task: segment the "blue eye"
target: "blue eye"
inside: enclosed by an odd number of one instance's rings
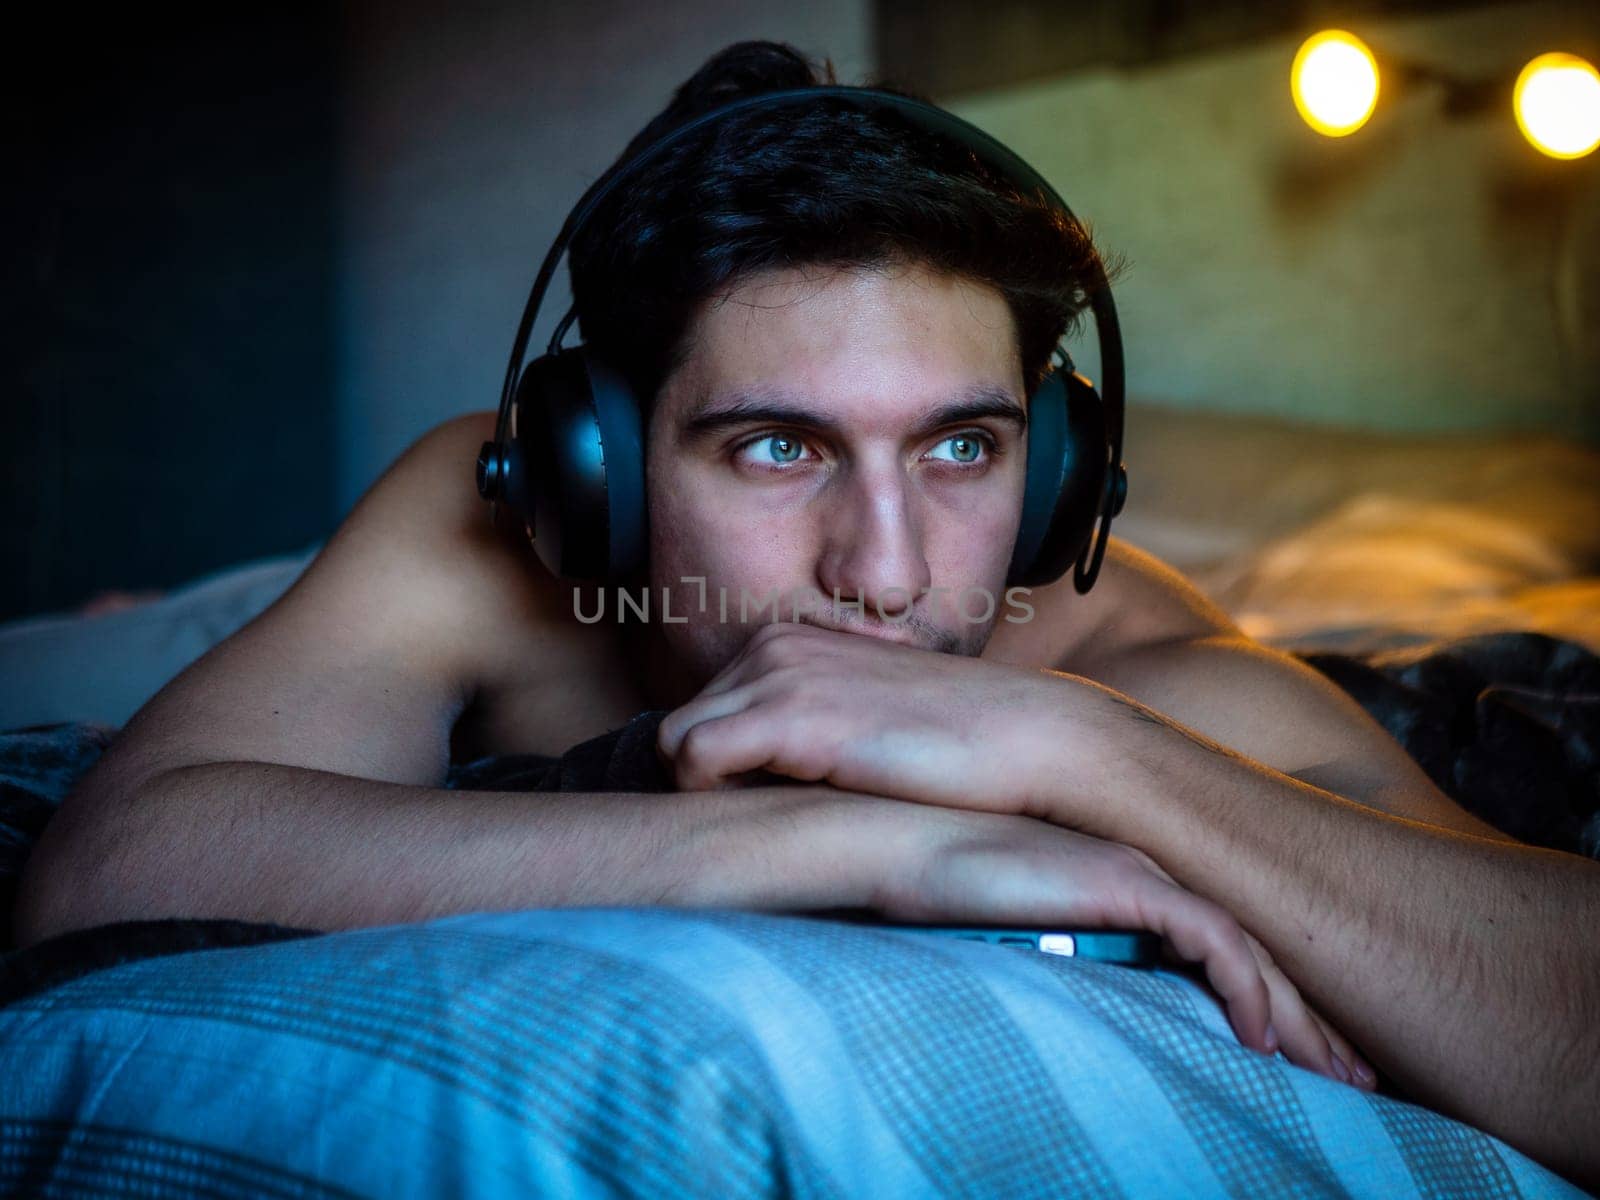
[[[755,462],[768,465],[786,465],[799,461],[805,449],[803,441],[795,436],[780,434],[771,434],[754,439],[740,447],[740,454],[749,452]]]
[[[758,436],[743,443],[736,449],[736,456],[753,468],[789,467],[816,457],[802,437],[793,434],[775,433]],[[970,431],[945,438],[924,457],[961,466],[983,466],[999,452],[991,436],[978,431]]]
[[[946,438],[939,444],[939,448],[950,447],[950,454],[946,456],[936,454],[933,456],[943,461],[951,461],[961,464],[971,464],[978,461],[981,454],[992,449],[987,439],[975,433],[963,433]]]

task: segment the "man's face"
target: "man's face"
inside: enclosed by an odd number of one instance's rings
[[[980,653],[1005,605],[1004,580],[1019,520],[1025,468],[1025,400],[1014,325],[1002,295],[992,288],[911,263],[868,270],[812,266],[758,273],[702,305],[690,327],[691,354],[662,388],[650,418],[647,455],[651,587],[656,606],[667,588],[674,624],[651,618],[674,656],[703,681],[722,669],[759,625],[773,620],[772,594],[782,598],[778,620],[801,619],[821,626],[882,636],[933,650],[968,655]]]

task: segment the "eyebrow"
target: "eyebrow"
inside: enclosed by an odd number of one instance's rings
[[[809,407],[804,399],[780,390],[737,394],[716,401],[703,400],[679,426],[683,441],[696,441],[730,428],[754,424],[791,426],[836,436],[843,429],[839,422]],[[916,438],[948,425],[993,418],[1012,424],[1020,433],[1028,424],[1024,408],[1006,388],[979,383],[961,391],[922,417],[909,433]]]

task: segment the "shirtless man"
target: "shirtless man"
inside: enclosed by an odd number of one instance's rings
[[[1204,966],[1243,1041],[1365,1088],[1373,1073],[1337,1028],[1404,1091],[1591,1185],[1600,1171],[1600,866],[1512,841],[1459,809],[1343,692],[1297,661],[1253,643],[1179,576],[1149,556],[1113,541],[1097,586],[1080,597],[1069,579],[1031,591],[1031,620],[975,623],[955,606],[963,588],[1001,596],[1019,518],[1028,385],[1043,356],[1005,281],[935,265],[904,233],[874,260],[843,265],[798,253],[686,295],[684,337],[669,337],[646,426],[650,587],[684,623],[584,623],[598,597],[548,575],[519,534],[491,527],[469,470],[495,414],[472,412],[430,431],[369,491],[295,586],[263,615],[195,663],[140,711],[52,822],[31,861],[17,909],[22,943],[103,922],[177,915],[237,918],[330,929],[489,909],[647,904],[775,909],[871,908],[897,919],[1141,926]],[[670,708],[659,738],[680,790],[666,795],[461,793],[441,788],[453,757],[562,750],[651,708]],[[594,246],[573,245],[574,288],[589,344],[606,339],[606,279]],[[814,594],[822,601],[801,623],[698,605],[699,578],[714,595]],[[822,128],[783,143],[849,149],[848,133]],[[873,164],[872,213],[895,201],[882,159]],[[721,67],[715,58],[674,100],[689,105]],[[691,162],[680,177],[709,188],[710,168]],[[623,317],[629,337],[648,347],[644,318]]]

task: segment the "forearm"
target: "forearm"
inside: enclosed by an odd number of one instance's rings
[[[1224,905],[1263,941],[1303,992],[1397,1083],[1424,1102],[1491,1132],[1592,1184],[1598,1170],[1600,1078],[1574,1065],[1600,1059],[1600,942],[1600,866],[1575,856],[1455,833],[1384,814],[1283,775],[1151,717],[1150,711],[1103,695],[1095,706],[1095,746],[1066,764],[1056,796],[1038,798],[1052,819],[1138,847],[1187,887]]]
[[[223,917],[323,929],[410,922],[456,912],[584,905],[676,905],[795,909],[866,906],[885,867],[871,825],[899,803],[800,785],[718,792],[656,794],[486,793],[415,787],[270,764],[217,762],[160,775],[127,802],[75,798],[47,831],[29,864],[18,901],[17,934],[24,943],[96,923],[162,917]]]

